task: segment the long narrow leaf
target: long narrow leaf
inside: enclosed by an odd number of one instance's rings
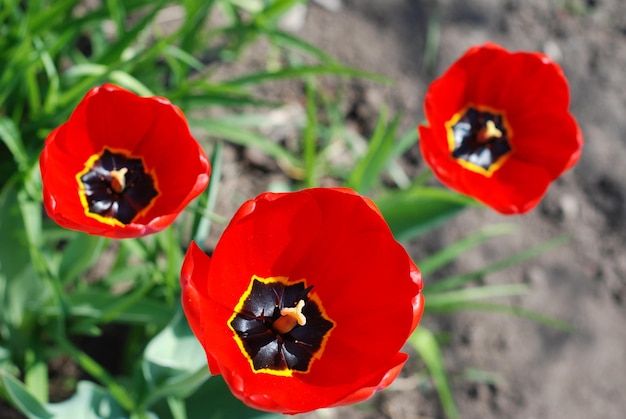
[[[541,244],[537,246],[501,260],[484,268],[471,272],[450,277],[430,284],[428,288],[429,292],[434,293],[460,287],[470,282],[478,279],[486,275],[509,267],[539,255],[549,250],[559,246],[566,242],[570,238],[567,236],[561,236]]]
[[[153,22],[155,16],[167,2],[167,0],[158,0],[153,6],[152,10],[143,17],[140,21],[133,25],[131,29],[127,31],[118,34],[119,38],[108,48],[104,54],[98,61],[102,64],[108,65],[121,60],[121,57],[124,52],[132,43],[136,41],[138,35],[142,31],[151,23]]]
[[[317,134],[319,127],[318,127],[316,103],[316,93],[312,82],[306,82],[306,108],[307,122],[304,134],[304,144],[303,157],[305,169],[305,185],[308,187],[313,187],[317,186],[316,162],[317,160]]]
[[[237,126],[212,119],[204,119],[200,120],[195,118],[189,120],[190,125],[203,128],[206,132],[210,136],[227,140],[244,146],[255,147],[261,150],[271,157],[275,158],[291,166],[296,167],[300,166],[300,163],[296,157],[278,144],[263,136],[241,128]]]
[[[135,407],[135,402],[130,395],[131,393],[116,380],[96,361],[84,352],[75,346],[64,337],[57,336],[57,344],[76,361],[81,368],[95,378],[101,383],[106,386],[110,395],[127,411],[133,411]]]
[[[2,117],[0,120],[0,139],[6,146],[13,156],[15,162],[21,170],[24,170],[28,165],[29,158],[23,143],[19,130],[12,120],[6,117]]]
[[[194,242],[204,250],[204,243],[210,232],[211,221],[211,215],[217,201],[217,197],[221,176],[223,142],[217,141],[211,157],[211,165],[212,171],[210,181],[206,192],[202,195],[198,201],[198,210],[192,224],[192,235]]]
[[[43,404],[36,399],[25,387],[22,383],[12,376],[4,371],[0,369],[0,393],[3,393],[11,403],[23,413],[31,417],[45,419],[53,418],[53,415],[45,408]]]
[[[453,261],[462,254],[472,248],[482,243],[490,238],[512,233],[517,230],[516,226],[509,224],[501,224],[497,225],[487,226],[476,233],[460,240],[429,257],[420,261],[419,268],[423,275],[427,275],[440,269]]]
[[[430,314],[447,314],[462,311],[466,311],[470,310],[474,311],[495,312],[513,315],[522,318],[528,319],[549,327],[563,331],[570,332],[575,329],[571,324],[544,314],[531,310],[524,309],[519,307],[501,303],[473,301],[466,301],[462,302],[455,302],[451,304],[440,304],[431,306],[429,303],[428,309]]]
[[[354,168],[350,177],[347,182],[347,186],[355,190],[360,193],[365,194],[371,185],[372,179],[378,178],[380,174],[378,166],[383,166],[379,162],[385,160],[391,145],[385,135],[387,119],[387,111],[384,107],[380,113],[375,129],[365,154],[358,162]]]
[[[500,285],[495,285],[471,287],[458,290],[434,293],[425,290],[424,295],[428,302],[429,309],[438,305],[449,305],[457,303],[461,303],[474,300],[501,297],[506,297],[526,294],[529,290],[529,286],[522,284],[504,284]]]
[[[375,201],[398,241],[405,241],[424,233],[456,215],[466,207],[480,205],[472,199],[442,188],[424,187],[415,187],[410,189],[391,192],[376,199]]]
[[[231,80],[226,82],[227,84],[240,86],[241,85],[257,84],[262,82],[276,80],[292,78],[299,78],[307,76],[324,75],[336,75],[340,76],[364,78],[373,80],[382,83],[387,83],[390,81],[384,77],[377,74],[339,65],[319,65],[315,66],[304,66],[274,71],[262,72]]]
[[[432,377],[445,413],[448,419],[456,419],[460,418],[454,400],[450,386],[448,382],[443,359],[439,345],[434,336],[429,330],[423,327],[418,327],[409,338],[408,342],[416,351],[427,367]]]
[[[336,60],[331,56],[325,52],[308,43],[303,40],[281,31],[272,31],[265,34],[275,43],[283,47],[295,49],[316,58],[324,63],[331,64],[336,63]]]

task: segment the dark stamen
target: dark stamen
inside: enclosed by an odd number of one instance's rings
[[[151,175],[145,172],[142,160],[131,158],[124,154],[112,152],[105,148],[101,155],[80,177],[88,207],[89,212],[103,217],[112,218],[124,224],[129,224],[141,211],[149,206],[152,201],[158,194]]]
[[[313,287],[305,287],[304,282],[291,283],[287,284],[279,281],[273,282],[265,282],[253,277],[252,285],[238,312],[231,317],[229,324],[239,340],[255,371],[274,372],[298,371],[307,372],[315,354],[322,350],[324,340],[334,325],[324,314],[317,302],[307,296]]]
[[[509,142],[511,134],[507,128],[503,115],[487,111],[482,111],[469,107],[463,114],[455,116],[447,126],[450,140],[451,153],[454,158],[468,163],[470,167],[481,173],[496,169],[503,159],[511,150]]]

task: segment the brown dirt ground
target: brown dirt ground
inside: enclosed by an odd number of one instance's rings
[[[423,118],[422,101],[428,83],[472,45],[492,41],[512,50],[545,51],[561,64],[570,82],[572,101],[571,110],[579,122],[586,138],[582,159],[575,168],[553,184],[543,202],[529,215],[508,218],[483,209],[468,210],[451,223],[409,246],[418,264],[420,258],[487,224],[507,222],[521,226],[517,235],[493,240],[455,263],[454,272],[465,272],[563,234],[572,235],[569,243],[529,262],[485,278],[486,284],[525,283],[531,286],[530,294],[509,301],[568,322],[576,328],[572,333],[560,332],[524,319],[501,314],[468,312],[448,317],[425,317],[422,323],[435,331],[450,333],[451,340],[445,347],[445,357],[462,418],[623,418],[626,413],[626,254],[626,117],[626,3],[622,0],[439,0],[344,0],[342,9],[335,13],[311,4],[300,35],[348,65],[386,75],[396,82],[389,88],[363,83],[364,97],[374,108],[382,101],[403,114],[405,126],[416,125]],[[436,396],[417,371],[417,365],[409,365],[400,379],[365,406],[324,410],[303,417],[310,418],[443,418]],[[424,51],[427,23],[432,15],[440,18],[440,46],[431,76],[424,69]],[[468,370],[486,371],[496,377],[492,383],[476,383],[465,378]],[[426,286],[437,278],[425,278]]]

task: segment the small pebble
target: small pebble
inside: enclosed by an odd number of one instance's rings
[[[314,0],[315,3],[327,10],[333,12],[337,12],[341,9],[343,5],[341,0]]]
[[[579,217],[580,209],[580,205],[578,199],[574,195],[570,194],[564,194],[560,199],[559,204],[561,208],[563,215],[566,220],[573,220]]]

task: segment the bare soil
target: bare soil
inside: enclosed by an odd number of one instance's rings
[[[395,81],[391,88],[362,82],[360,99],[373,108],[387,102],[404,115],[403,126],[417,125],[423,119],[422,102],[428,83],[472,45],[493,41],[511,50],[531,50],[545,52],[562,65],[571,86],[571,110],[579,122],[586,139],[582,159],[576,167],[552,185],[543,202],[528,216],[504,217],[484,209],[470,209],[444,227],[409,245],[418,265],[420,258],[485,225],[507,222],[521,226],[517,235],[496,239],[460,259],[453,268],[454,273],[472,270],[563,234],[572,237],[567,244],[513,268],[488,276],[483,282],[490,284],[526,283],[532,292],[509,302],[567,321],[576,329],[571,334],[505,314],[468,312],[446,317],[428,316],[428,301],[423,325],[449,336],[444,352],[461,416],[465,418],[537,418],[552,419],[623,418],[626,414],[626,200],[626,3],[622,0],[431,0],[343,0],[343,9],[334,12],[311,4],[300,35],[348,65],[383,74]],[[307,418],[443,418],[443,414],[434,391],[418,372],[420,366],[412,362],[398,381],[365,405],[327,410],[303,416]],[[440,41],[431,73],[424,55],[428,22],[438,18]],[[471,380],[471,372],[488,372],[489,380]],[[426,287],[437,278],[425,278]]]

